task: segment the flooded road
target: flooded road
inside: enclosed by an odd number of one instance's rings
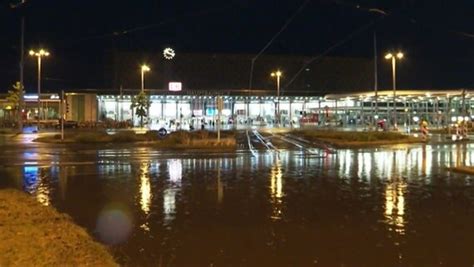
[[[152,148],[125,146],[120,147],[56,146],[44,145],[16,146],[4,144],[0,158],[0,188],[13,187],[30,192],[41,204],[53,206],[66,213],[103,243],[108,245],[119,263],[131,266],[472,266],[474,262],[474,176],[448,172],[445,167],[461,165],[474,165],[474,144],[437,145],[412,145],[378,149],[342,150],[322,158],[296,150],[273,152],[260,151],[253,155],[245,150],[234,153],[221,153],[163,152]]]

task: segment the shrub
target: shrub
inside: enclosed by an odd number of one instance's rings
[[[81,143],[95,143],[102,142],[107,139],[108,135],[100,132],[88,132],[86,133],[81,133],[77,134],[74,138],[75,141]]]
[[[204,130],[200,130],[195,132],[195,136],[199,139],[208,139],[209,137],[209,131]]]
[[[398,140],[402,140],[407,139],[410,137],[401,133],[393,132],[363,132],[345,131],[323,130],[299,130],[294,133],[304,136],[304,137],[310,139],[333,139],[344,141],[379,141]]]
[[[112,142],[130,142],[137,141],[138,139],[136,134],[132,131],[120,131],[115,134],[110,136],[112,138],[110,138]]]
[[[157,140],[161,138],[158,131],[156,130],[149,130],[151,131],[147,131],[143,136],[145,140],[149,141],[153,141]]]

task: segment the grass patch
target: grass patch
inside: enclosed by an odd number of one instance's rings
[[[105,247],[93,240],[84,229],[74,224],[70,217],[57,211],[50,207],[43,206],[25,193],[14,190],[0,190],[0,266],[118,266]]]
[[[15,132],[13,129],[0,129],[0,134],[11,134]]]
[[[141,141],[145,140],[145,136],[144,134],[138,135],[134,133],[136,132],[130,131],[121,131],[112,135],[108,135],[108,139],[107,142],[130,142]]]
[[[408,140],[410,136],[395,132],[377,132],[373,131],[369,132],[342,131],[326,130],[296,130],[292,133],[310,139],[328,139],[346,141],[368,142],[375,141],[381,141],[402,140]]]
[[[110,136],[107,133],[103,132],[88,132],[84,133],[79,133],[73,136],[72,138],[75,142],[80,143],[96,143],[107,142],[111,140]]]
[[[180,131],[174,132],[162,139],[158,142],[158,146],[162,147],[173,148],[190,148],[199,149],[220,147],[235,148],[236,146],[235,131],[221,131],[221,140],[219,143],[217,140],[217,133],[203,130],[198,131],[189,132],[187,131]]]
[[[236,133],[235,131],[221,131],[221,142],[217,142],[217,133],[203,130],[195,131],[182,131],[173,132],[163,137],[159,136],[158,131],[149,131],[143,134],[137,134],[133,131],[120,131],[113,134],[108,134],[104,131],[79,132],[71,133],[67,133],[65,136],[64,143],[98,144],[103,143],[120,143],[143,142],[149,142],[163,148],[195,148],[228,147],[236,147],[236,143],[235,139]],[[43,137],[36,139],[36,141],[43,142],[54,143],[61,142],[59,133],[55,135]]]
[[[403,143],[412,143],[421,142],[421,139],[412,137],[398,132],[378,132],[374,131],[364,132],[346,131],[324,130],[314,130],[304,129],[302,130],[295,130],[290,133],[310,141],[323,142],[339,148],[352,148],[370,146],[387,145]]]

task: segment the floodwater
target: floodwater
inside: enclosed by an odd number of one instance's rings
[[[119,263],[130,266],[472,266],[474,262],[474,193],[473,176],[448,172],[445,167],[460,165],[474,165],[474,144],[400,146],[381,149],[341,150],[322,159],[295,149],[277,152],[261,151],[254,155],[245,151],[234,153],[199,153],[165,152],[143,147],[97,147],[77,146],[71,147],[40,145],[15,146],[4,144],[0,158],[0,187],[13,187],[27,191],[42,204],[50,205],[68,214],[102,243],[108,245]]]

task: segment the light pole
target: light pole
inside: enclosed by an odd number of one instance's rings
[[[150,71],[150,68],[146,65],[142,65],[141,68],[141,91],[143,94],[144,90],[144,73]]]
[[[276,77],[277,87],[277,101],[276,110],[275,119],[279,125],[281,119],[280,116],[280,77],[282,76],[282,72],[279,70],[275,71],[277,72],[272,72],[271,75],[271,77]]]
[[[393,90],[393,107],[392,112],[393,110],[394,121],[393,125],[396,130],[397,126],[397,122],[396,103],[396,58],[401,59],[403,58],[404,54],[400,52],[399,51],[396,55],[391,53],[387,53],[385,56],[385,59],[391,59],[392,63],[392,70]]]
[[[43,49],[37,50],[39,51],[30,50],[29,53],[30,56],[35,56],[37,57],[38,73],[38,83],[37,87],[38,93],[38,99],[37,103],[38,105],[37,124],[37,129],[39,132],[40,125],[40,121],[41,95],[41,58],[43,57],[47,57],[51,54],[49,52]]]

